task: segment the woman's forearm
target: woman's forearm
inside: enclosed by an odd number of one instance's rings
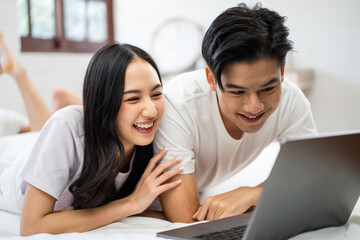
[[[87,209],[75,210],[60,212],[53,212],[39,218],[28,221],[22,219],[20,232],[22,236],[26,236],[41,233],[45,233],[56,234],[72,232],[82,232],[92,230],[111,223],[136,213],[134,204],[128,200],[128,198],[116,200],[100,207]]]

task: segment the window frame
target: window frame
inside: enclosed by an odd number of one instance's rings
[[[63,0],[55,0],[55,37],[52,39],[44,39],[36,38],[32,37],[31,21],[30,4],[30,0],[27,0],[28,26],[29,32],[27,37],[21,37],[21,51],[26,52],[65,52],[92,53],[96,51],[100,48],[106,43],[114,41],[113,4],[113,0],[98,0],[106,3],[107,9],[107,32],[108,37],[105,42],[97,43],[86,41],[72,41],[65,38],[64,9]],[[90,0],[84,0],[87,2]]]

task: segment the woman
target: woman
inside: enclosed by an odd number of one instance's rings
[[[94,229],[132,215],[144,212],[159,194],[177,186],[181,182],[164,182],[182,171],[181,168],[164,171],[181,160],[176,158],[156,166],[158,161],[166,154],[166,148],[153,157],[151,144],[159,124],[164,108],[160,75],[156,64],[146,52],[134,46],[111,43],[99,50],[90,61],[85,77],[83,91],[83,106],[70,106],[56,112],[43,127],[34,146],[26,156],[19,156],[11,166],[3,171],[0,181],[1,185],[0,207],[16,212],[17,208],[22,210],[20,235],[30,235],[38,233],[51,233],[80,232]],[[15,186],[1,186],[12,178]],[[5,188],[15,188],[14,192]],[[16,199],[15,203],[6,199]]]

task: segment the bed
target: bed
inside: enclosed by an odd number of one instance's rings
[[[87,239],[91,240],[100,239],[139,239],[143,240],[150,239],[161,239],[156,237],[157,232],[179,227],[187,225],[183,223],[171,223],[167,221],[152,218],[142,217],[129,217],[92,231],[81,233],[73,233],[56,235],[44,234],[39,234],[28,237],[25,239],[45,239],[49,240],[56,239]],[[213,188],[208,190],[201,195],[201,200],[203,200],[208,196],[230,190],[241,185],[248,186],[253,186],[263,181],[269,174],[279,149],[279,144],[274,142],[268,146],[256,160],[239,174]],[[292,239],[360,239],[360,201],[358,201],[348,222],[345,226],[327,228],[301,234]],[[38,133],[33,132],[31,133],[4,136],[0,137],[0,164],[11,162],[15,155],[22,149],[32,144]],[[19,236],[20,216],[4,211],[0,211],[0,239],[24,239]]]

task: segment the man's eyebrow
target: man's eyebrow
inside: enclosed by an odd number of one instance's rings
[[[226,88],[230,88],[243,89],[245,90],[247,88],[240,86],[230,83],[226,83],[225,86]]]
[[[123,94],[137,93],[141,93],[141,91],[139,90],[127,90],[129,91],[125,91]],[[151,90],[152,91],[156,90],[157,88],[161,88],[161,84],[158,84],[154,86]]]
[[[278,82],[280,81],[278,77],[275,77],[266,83],[261,86],[264,87],[265,87]]]
[[[247,88],[240,86],[239,86],[235,84],[230,83],[226,83],[225,86],[227,88],[232,88],[245,90]],[[266,83],[261,86],[261,87],[265,87],[275,83],[278,82],[279,82],[279,78],[276,77],[272,79]]]

